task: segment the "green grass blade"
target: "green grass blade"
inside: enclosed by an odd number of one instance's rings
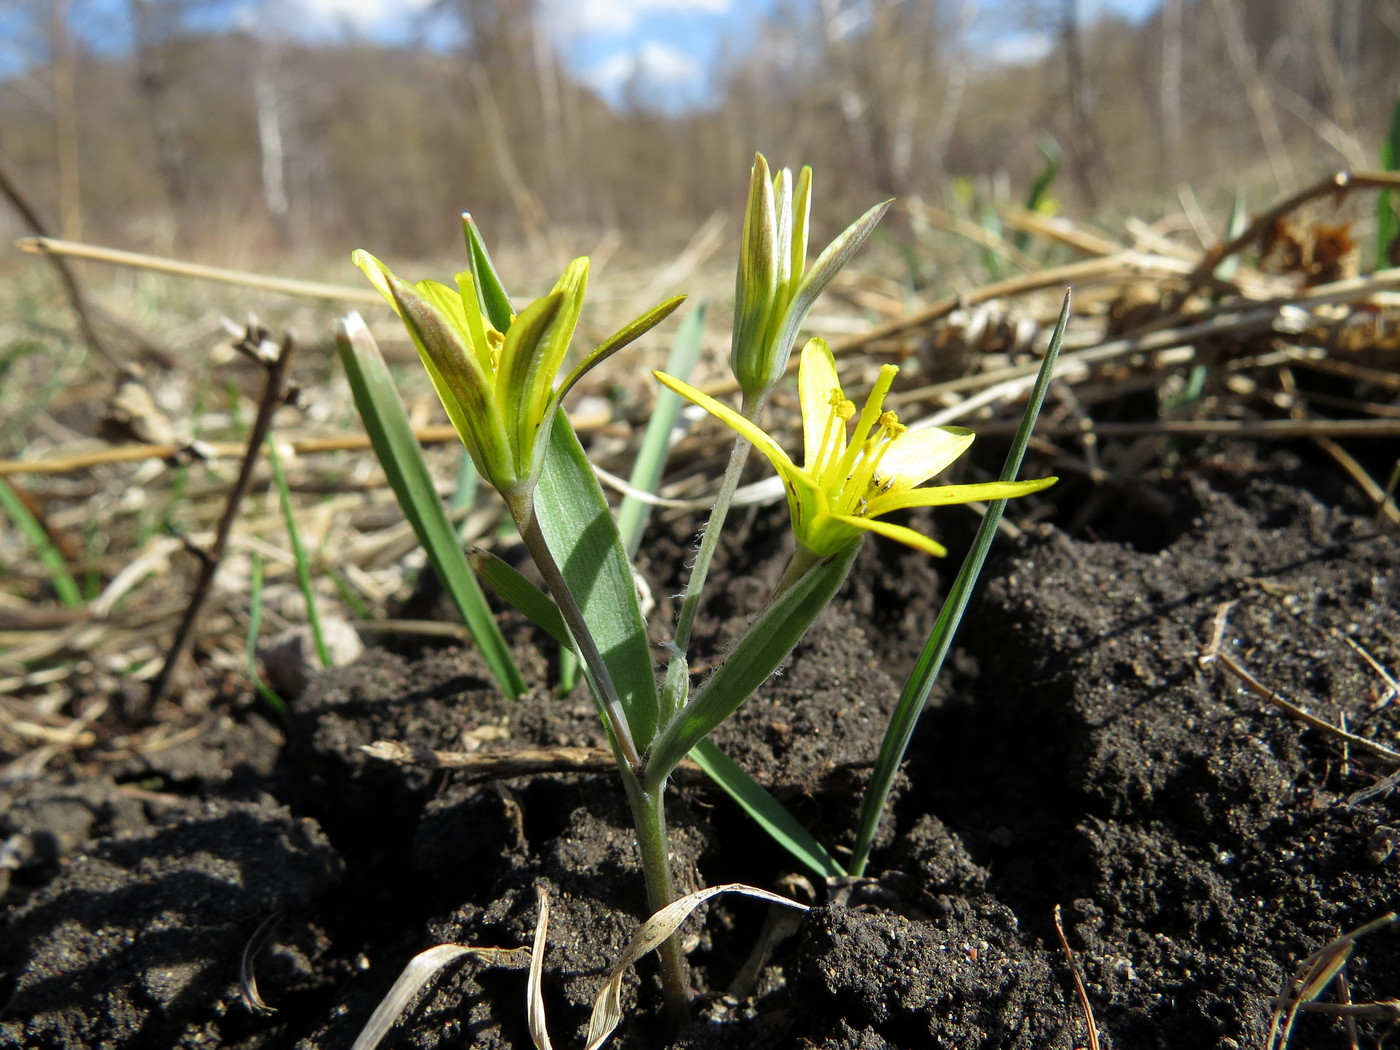
[[[1054,135],[1045,134],[1037,141],[1037,147],[1044,160],[1044,164],[1028,191],[1025,203],[1026,210],[1036,212],[1047,198],[1050,187],[1059,175],[1063,162],[1063,151]],[[1028,232],[1022,231],[1016,234],[1013,243],[1018,250],[1024,252],[1030,249],[1031,237]]]
[[[1250,220],[1245,191],[1241,188],[1237,188],[1232,200],[1231,210],[1227,217],[1224,237],[1222,243],[1231,243],[1244,232]],[[1232,280],[1238,269],[1240,258],[1238,254],[1233,254],[1221,262],[1216,269],[1216,275],[1223,280]]]
[[[519,698],[527,688],[442,506],[403,407],[379,349],[358,315],[351,314],[342,322],[338,336],[339,355],[350,382],[356,406],[399,503],[442,582],[501,687],[508,697]]]
[[[273,435],[269,432],[265,442],[276,488],[294,560],[297,581],[305,601],[308,622],[321,666],[328,667],[332,664],[329,651],[325,641],[311,575],[310,563],[300,539],[291,494],[274,440]]]
[[[842,877],[847,873],[818,840],[791,815],[769,792],[756,782],[712,741],[706,738],[689,755],[718,786],[736,802],[779,844],[820,878]]]
[[[4,478],[0,478],[0,506],[36,550],[41,563],[49,575],[50,581],[59,600],[68,608],[81,608],[83,603],[79,588],[68,568],[64,558],[40,523],[29,510],[19,495]]]
[[[256,693],[268,706],[284,725],[290,725],[291,720],[289,708],[286,702],[262,680],[257,668],[256,650],[261,628],[263,609],[263,564],[261,555],[254,551],[250,557],[250,578],[249,619],[246,640],[246,673]]]
[[[450,501],[451,510],[463,512],[461,523],[458,529],[458,539],[465,543],[469,515],[465,512],[474,505],[479,488],[479,475],[470,456],[464,446],[460,451],[457,477]]]
[[[1377,209],[1377,232],[1375,269],[1390,267],[1389,254],[1390,246],[1400,234],[1400,219],[1397,215],[1395,191],[1385,190],[1378,194]],[[1400,170],[1400,98],[1393,107],[1388,135],[1382,144],[1381,156],[1382,168],[1386,171]]]
[[[659,708],[651,652],[637,598],[636,584],[611,512],[591,466],[566,415],[560,409],[556,416],[534,500],[539,526],[613,680],[634,743],[644,750],[655,735]]]
[[[862,876],[896,774],[925,704],[951,646],[992,543],[1007,500],[991,502],[969,552],[960,569],[926,643],[907,680],[889,724],[866,791],[850,871],[851,876]],[[1019,427],[1000,476],[1003,482],[1015,481],[1048,387],[1068,321],[1070,300],[1068,294]]]
[[[659,487],[669,452],[669,442],[685,401],[666,387],[658,393],[630,478],[630,483],[634,489],[654,494]],[[682,323],[667,358],[665,371],[684,380],[688,378],[698,358],[702,338],[706,306],[702,302]],[[652,507],[645,501],[628,494],[621,502],[616,518],[628,560],[635,559]]]

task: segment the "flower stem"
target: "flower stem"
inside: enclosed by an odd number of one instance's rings
[[[684,661],[710,565],[752,445],[747,439],[740,437],[735,442],[696,555],[678,618],[673,641],[672,669],[677,661]],[[745,395],[740,412],[748,419],[755,420],[762,410],[766,397],[753,399]],[[678,708],[677,698],[668,695],[665,700],[668,705],[665,715],[673,715]],[[675,675],[668,673],[668,686]]]
[[[632,811],[650,910],[653,914],[675,901],[677,897],[673,883],[664,808],[665,782],[653,791],[644,791],[640,779],[629,770],[623,770],[623,779]],[[688,1019],[689,1013],[687,973],[678,934],[673,934],[657,949],[666,1015],[672,1025],[678,1027]]]
[[[617,752],[629,771],[639,770],[643,765],[610,673],[579,607],[555,558],[547,543],[535,512],[533,489],[518,489],[503,494],[521,537],[556,603],[573,638],[576,649],[590,676],[595,701],[606,723],[611,729]]]

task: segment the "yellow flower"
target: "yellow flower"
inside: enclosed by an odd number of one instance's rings
[[[585,357],[561,383],[557,381],[579,317],[587,283],[588,260],[582,257],[571,262],[550,293],[509,318],[502,332],[493,326],[471,270],[456,274],[456,288],[434,281],[404,282],[370,253],[358,249],[351,257],[399,315],[415,344],[449,417],[482,476],[502,493],[531,489],[542,468],[543,453],[556,412],[567,390],[591,367],[646,332],[676,308],[684,297],[668,300],[624,327]]]
[[[654,373],[664,385],[718,417],[767,456],[783,480],[797,542],[811,557],[824,558],[846,548],[868,531],[883,535],[937,556],[946,555],[946,548],[915,530],[878,519],[896,510],[1016,497],[1048,488],[1057,478],[918,488],[961,456],[974,441],[971,432],[957,426],[910,430],[882,405],[899,368],[886,364],[859,414],[841,388],[832,353],[824,340],[814,338],[807,343],[800,358],[799,389],[804,435],[804,465],[800,469],[770,435],[736,411],[670,375]],[[847,422],[856,416],[854,431],[848,436]]]

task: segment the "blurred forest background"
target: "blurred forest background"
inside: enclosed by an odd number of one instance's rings
[[[0,77],[0,169],[34,204],[54,235],[228,264],[288,255],[307,264],[367,243],[385,255],[421,257],[457,251],[456,212],[475,212],[495,244],[513,236],[531,244],[565,229],[675,247],[716,211],[738,216],[753,150],[762,149],[775,164],[813,163],[819,178],[819,234],[884,195],[940,202],[954,177],[1017,200],[1046,163],[1040,149],[1052,138],[1065,159],[1054,193],[1061,209],[1082,216],[1171,207],[1183,182],[1216,204],[1244,185],[1256,207],[1333,169],[1376,167],[1400,81],[1400,0],[1162,0],[1145,20],[1082,16],[1078,0],[790,0],[723,48],[705,105],[683,110],[650,104],[647,83],[633,83],[621,105],[607,102],[570,72],[554,47],[539,0],[439,0],[410,43],[389,46],[347,34],[332,42],[307,43],[285,28],[209,29],[209,0],[8,0],[3,11],[16,63]],[[1017,29],[1047,33],[1053,48],[1030,61],[993,61],[972,42],[968,27],[991,8]],[[122,53],[93,46],[93,19],[125,20]],[[9,239],[32,232],[13,210],[0,209],[0,231]]]

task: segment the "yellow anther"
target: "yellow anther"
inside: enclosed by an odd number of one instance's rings
[[[884,411],[879,418],[878,425],[883,432],[891,438],[897,437],[906,431],[907,427],[899,421],[898,415],[893,411]]]

